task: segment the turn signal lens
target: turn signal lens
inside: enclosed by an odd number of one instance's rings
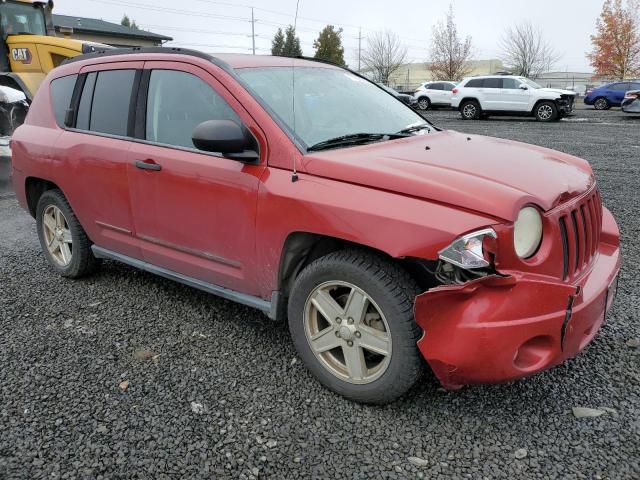
[[[483,243],[485,236],[497,238],[495,231],[490,228],[470,233],[459,238],[453,241],[450,245],[439,252],[439,258],[452,264],[467,269],[474,269],[487,267],[491,264],[484,258]]]

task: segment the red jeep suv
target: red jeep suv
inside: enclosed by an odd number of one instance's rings
[[[592,171],[586,161],[555,151],[509,141],[440,130],[377,85],[347,69],[316,61],[265,56],[223,55],[214,57],[193,51],[159,48],[108,51],[77,57],[51,72],[37,93],[24,124],[13,136],[13,182],[19,201],[35,218],[42,249],[52,268],[71,279],[91,273],[103,259],[116,260],[262,310],[271,317],[286,319],[297,351],[312,374],[327,387],[355,401],[383,403],[399,397],[419,379],[425,359],[444,387],[454,389],[467,384],[507,381],[541,371],[577,354],[594,338],[613,300],[620,263],[618,225],[603,205]]]

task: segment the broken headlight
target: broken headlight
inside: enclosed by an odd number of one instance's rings
[[[440,259],[465,269],[476,269],[490,266],[490,263],[485,259],[483,249],[483,243],[486,236],[497,238],[495,231],[491,228],[488,228],[467,234],[455,240],[447,247],[438,252]]]

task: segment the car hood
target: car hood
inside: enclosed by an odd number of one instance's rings
[[[569,90],[550,88],[540,88],[539,90],[541,91],[554,93],[560,95],[570,95],[575,96],[576,94],[577,93]]]
[[[336,149],[311,153],[303,157],[303,170],[309,174],[389,191],[464,208],[509,221],[514,221],[521,207],[526,204],[536,204],[545,211],[589,189],[594,181],[591,168],[586,161],[557,151],[507,140],[448,131],[433,133],[355,147]]]

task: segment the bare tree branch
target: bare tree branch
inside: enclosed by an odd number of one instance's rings
[[[473,51],[470,35],[463,40],[459,37],[454,19],[453,9],[451,4],[446,19],[446,23],[441,21],[433,27],[431,52],[430,59],[430,69],[434,79],[458,81],[469,74],[472,70],[468,62],[473,57]]]
[[[407,54],[407,49],[401,42],[396,33],[386,30],[372,33],[367,39],[367,45],[362,54],[362,63],[370,72],[374,81],[387,84],[391,75],[402,65],[406,62]]]
[[[550,70],[558,60],[559,56],[547,41],[543,38],[541,29],[534,27],[532,23],[526,21],[518,24],[513,27],[508,27],[499,44],[502,51],[502,59],[506,67],[514,74],[532,78],[536,78],[546,71]]]

